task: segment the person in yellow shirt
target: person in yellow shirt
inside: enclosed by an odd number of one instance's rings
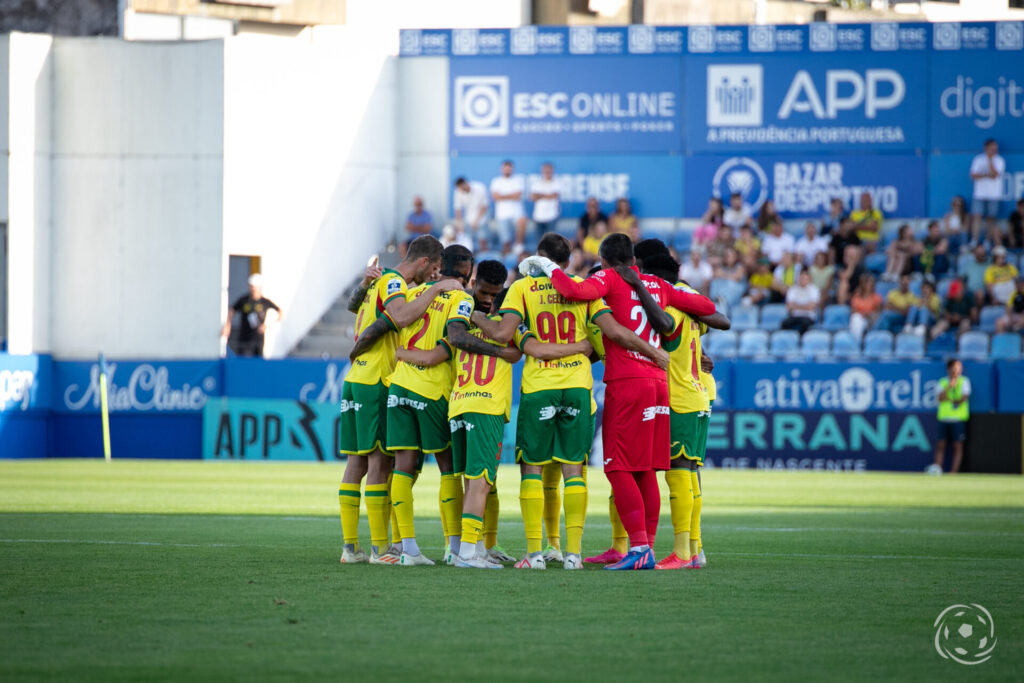
[[[860,239],[866,253],[874,252],[877,247],[884,217],[881,211],[873,206],[873,199],[869,192],[863,192],[860,197],[860,208],[851,212],[849,218],[854,224],[857,237]]]
[[[993,303],[999,305],[1005,305],[1016,288],[1015,281],[1019,274],[1016,266],[1007,263],[1007,250],[1000,245],[992,249],[993,263],[985,270],[984,281],[988,296]]]
[[[910,289],[910,277],[904,274],[900,276],[898,288],[892,290],[887,294],[884,309],[873,329],[882,330],[898,333],[907,323],[909,313],[911,309],[919,304],[918,298]]]
[[[767,259],[763,258],[758,261],[755,271],[750,276],[748,280],[748,292],[742,301],[746,305],[757,305],[762,303],[766,303],[770,300],[774,278],[771,268],[771,262]]]
[[[925,471],[930,474],[942,475],[947,443],[952,443],[953,451],[950,473],[958,473],[962,462],[964,443],[966,439],[966,426],[969,419],[969,401],[972,390],[970,380],[964,376],[962,363],[956,359],[950,359],[947,363],[947,376],[939,380],[937,398],[938,402],[937,415],[939,426],[939,437],[936,443],[934,462]]]

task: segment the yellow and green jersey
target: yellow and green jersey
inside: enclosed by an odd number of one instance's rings
[[[707,391],[709,403],[717,399],[717,385],[712,373],[704,371],[702,366],[700,366],[700,378],[702,383]],[[709,327],[704,323],[700,323],[700,332],[702,338],[707,332]]]
[[[588,338],[588,325],[599,316],[611,311],[603,301],[579,302],[568,300],[555,290],[549,278],[527,276],[516,281],[509,289],[499,314],[515,313],[528,330],[521,338],[520,347],[530,335],[542,342],[556,344],[569,344]],[[592,377],[589,359],[581,354],[576,354],[556,360],[544,361],[526,356],[522,382],[522,393],[532,393],[543,390],[573,388],[592,389]]]
[[[382,383],[389,384],[389,378],[395,367],[395,356],[397,340],[397,328],[386,312],[387,305],[397,299],[405,300],[408,293],[407,283],[401,274],[394,270],[386,269],[378,279],[371,285],[358,309],[355,329],[356,339],[380,317],[387,319],[393,330],[384,335],[368,350],[355,360],[344,380],[358,384],[371,385]]]
[[[701,356],[701,324],[695,319],[671,307],[665,310],[672,316],[676,328],[670,339],[664,341],[664,347],[670,356],[668,372],[670,407],[674,413],[689,413],[706,411],[710,408],[707,390],[701,380],[700,360]],[[693,289],[681,283],[677,283],[675,287],[683,292],[698,293]]]
[[[489,415],[503,415],[506,422],[509,421],[512,398],[513,365],[499,357],[472,353],[456,348],[452,362],[454,381],[449,402],[449,417],[453,418],[466,413],[473,413]],[[491,341],[478,327],[471,327],[469,333],[486,341]],[[514,341],[517,344],[522,334],[517,330]],[[500,316],[488,316],[493,320],[500,320]]]
[[[459,321],[470,327],[470,319],[473,309],[473,297],[464,291],[452,291],[442,293],[433,299],[420,319],[401,330],[399,342],[403,348],[430,350],[441,344],[448,350],[449,358],[453,355],[452,348],[445,339],[450,322]],[[452,363],[445,362],[429,367],[398,361],[391,379],[391,383],[431,400],[449,397],[452,386]],[[415,300],[429,288],[428,283],[409,290],[409,301]]]

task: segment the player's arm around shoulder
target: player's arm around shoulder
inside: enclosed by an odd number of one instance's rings
[[[473,298],[464,292],[454,298],[456,299],[451,306],[445,332],[445,342],[452,347],[472,353],[489,356],[499,356],[504,346],[490,343],[474,335],[469,332],[473,310]]]
[[[451,360],[451,353],[449,348],[443,343],[439,343],[433,349],[427,350],[400,347],[396,349],[396,360],[423,367],[432,367]]]
[[[612,342],[625,349],[636,352],[650,359],[663,369],[667,369],[669,362],[668,353],[662,349],[653,347],[616,321],[611,314],[597,316],[594,321],[601,331],[604,339]]]

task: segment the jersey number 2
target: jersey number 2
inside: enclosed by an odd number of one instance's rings
[[[633,331],[639,337],[643,340],[644,334],[644,330],[649,330],[647,342],[654,348],[659,348],[661,343],[660,335],[652,328],[648,327],[648,318],[646,313],[641,305],[636,305],[631,310],[630,315],[630,319],[634,321],[638,321],[638,323]]]

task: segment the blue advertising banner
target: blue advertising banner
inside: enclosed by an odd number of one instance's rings
[[[679,188],[684,186],[682,157],[665,155],[516,155],[509,156],[458,155],[450,161],[451,188],[455,178],[462,176],[489,185],[490,180],[498,175],[501,162],[508,157],[515,163],[515,172],[525,176],[528,195],[531,184],[540,178],[540,165],[547,162],[553,163],[555,178],[560,183],[561,217],[579,217],[584,211],[584,203],[589,196],[597,197],[606,213],[613,211],[615,201],[622,196],[630,199],[634,213],[641,216],[667,216],[682,215],[683,203]],[[526,202],[527,215],[532,215],[532,202]]]
[[[305,460],[338,460],[338,438],[340,418],[339,404],[266,399],[222,398],[208,402],[203,410],[202,455],[204,459]]]
[[[1024,362],[996,361],[994,372],[998,380],[996,404],[1000,413],[1014,413],[1024,415],[1024,392],[1020,391],[1024,384]],[[972,399],[972,408],[975,403]]]
[[[999,140],[1004,149],[1024,150],[1024,43],[1024,25],[1020,22],[1001,22],[997,23],[941,23],[935,25],[930,72],[930,120],[932,148],[953,151],[980,151],[983,141],[989,137]]]
[[[108,399],[110,412],[198,413],[210,397],[222,395],[221,366],[220,360],[200,361],[164,361],[136,362],[108,360]],[[99,364],[94,362],[58,362],[54,371],[54,411],[59,412],[100,412],[99,383]]]
[[[51,410],[52,405],[53,363],[49,355],[12,355],[0,352],[0,413],[19,413]]]
[[[584,60],[543,57],[532,59],[463,58],[451,60],[451,110],[450,147],[453,152],[499,154],[573,152],[671,153],[682,149],[682,62],[678,57],[653,55],[641,58],[596,56]]]
[[[292,399],[305,402],[340,403],[344,378],[350,365],[349,361],[338,359],[330,361],[300,359],[270,360],[251,358],[234,357],[222,360],[224,371],[224,389],[222,395],[234,398],[263,398]]]
[[[964,196],[969,210],[973,191],[973,182],[968,175],[973,158],[980,152],[980,147],[976,153],[948,154],[936,154],[931,156],[928,175],[929,181],[928,215],[935,218],[941,218],[950,208],[952,198],[957,195]],[[1004,189],[1001,215],[1006,218],[1013,209],[1015,200],[1024,197],[1024,153],[1001,153],[1006,162],[1007,170],[1003,177]]]
[[[828,213],[831,197],[841,197],[848,209],[858,207],[859,197],[864,191],[872,195],[875,205],[887,217],[913,217],[925,215],[925,192],[921,179],[927,175],[927,164],[923,157],[908,155],[822,155],[790,154],[767,156],[713,156],[697,155],[686,158],[684,216],[698,216],[706,209],[709,196],[721,197],[727,204],[731,194],[738,192],[755,214],[767,199],[773,198],[777,211],[784,217],[819,217]]]
[[[400,31],[400,57],[437,56],[530,56],[656,54],[682,54],[685,41],[685,29],[681,27],[658,27],[633,25],[628,27],[573,26],[569,27],[539,26],[526,26],[509,29],[474,29],[434,30],[406,29]]]

